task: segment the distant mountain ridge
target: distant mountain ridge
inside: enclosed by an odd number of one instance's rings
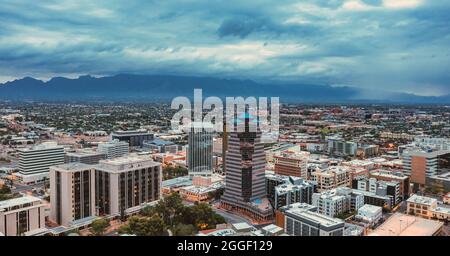
[[[370,91],[353,87],[336,87],[324,85],[296,84],[262,84],[250,80],[224,79],[205,77],[175,76],[167,75],[142,75],[120,74],[119,75],[96,78],[88,75],[73,79],[61,77],[55,77],[46,82],[29,77],[0,84],[0,99],[4,100],[81,101],[153,101],[157,100],[166,101],[178,96],[193,97],[193,88],[203,88],[203,97],[212,96],[224,97],[231,96],[280,97],[280,102],[317,103],[368,102],[391,103],[450,103],[450,95],[435,97],[429,97],[403,93],[385,93],[386,97],[368,98],[362,95],[370,95]]]

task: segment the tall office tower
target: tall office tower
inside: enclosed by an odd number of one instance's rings
[[[144,141],[150,141],[154,139],[154,135],[150,133],[145,130],[132,130],[128,131],[116,131],[112,133],[112,140],[116,139],[120,141],[123,141],[128,143],[130,147],[142,147]]]
[[[257,126],[257,120],[247,113],[235,120],[237,124],[243,122],[245,128],[243,131],[239,131],[236,126],[234,131],[230,132],[228,151],[226,157],[226,185],[224,194],[221,203],[223,207],[232,210],[236,210],[245,213],[258,220],[267,220],[271,218],[273,213],[270,203],[266,196],[265,179],[265,160],[264,145],[261,141],[261,132]],[[255,129],[251,129],[252,125]]]
[[[50,167],[50,196],[51,206],[50,219],[56,223],[68,227],[76,221],[97,215],[96,214],[95,203],[95,170],[93,166],[81,163],[69,163],[67,164],[59,165]]]
[[[430,177],[435,175],[444,173],[450,170],[450,151],[436,151],[430,152],[414,151],[409,152],[405,152],[403,155],[403,161],[404,169],[405,173],[410,175],[411,181],[414,185],[414,191],[424,188],[426,183],[426,177]]]
[[[212,162],[212,152],[213,148],[212,131],[213,126],[211,124],[198,122],[193,122],[191,128],[189,135],[188,141],[189,145],[188,152],[188,167],[189,175],[192,176],[197,175],[208,176],[212,174],[213,167]]]
[[[30,196],[21,197],[7,200],[0,202],[0,236],[2,234],[6,236],[18,236],[22,235],[29,236],[41,234],[45,231],[45,219],[46,205],[38,198]]]
[[[25,149],[19,149],[19,173],[17,176],[21,178],[23,183],[32,183],[43,180],[44,178],[48,178],[49,172],[49,167],[54,165],[63,164],[65,155],[63,146],[59,146],[54,142],[47,142]]]
[[[161,190],[162,176],[161,163],[155,162],[148,158],[142,156],[132,155],[112,159],[102,160],[95,167],[96,195],[96,205],[100,215],[108,215],[119,216],[123,214],[131,214],[137,212],[142,208],[149,204],[157,202],[161,197]]]
[[[76,162],[87,164],[97,164],[101,160],[106,159],[106,154],[90,150],[79,150],[81,151],[71,152],[67,152],[65,156],[65,163],[69,163]]]
[[[104,154],[105,154],[108,159],[123,156],[129,153],[129,147],[128,143],[124,141],[120,141],[116,139],[113,140],[105,143],[100,143],[98,146],[98,152]]]
[[[222,143],[222,158],[223,160],[222,169],[224,173],[226,170],[226,163],[225,158],[226,160],[226,155],[228,147],[228,133],[226,127],[226,118],[224,118],[223,123]]]

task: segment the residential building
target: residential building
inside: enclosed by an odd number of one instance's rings
[[[307,152],[297,153],[286,151],[284,151],[279,154],[274,155],[274,170],[275,174],[290,176],[295,176],[307,179],[307,165],[309,153]]]
[[[352,189],[348,188],[336,188],[338,189],[329,190],[324,192],[318,193],[314,193],[312,196],[312,204],[317,207],[317,212],[329,216],[333,217],[340,214],[350,212],[357,211],[360,207],[364,205],[364,196],[358,193],[354,193]]]
[[[273,205],[275,210],[283,206],[288,205],[294,203],[305,203],[312,204],[312,196],[315,191],[315,185],[312,183],[304,180],[300,180],[295,183],[285,183],[275,187],[275,196]]]
[[[51,203],[50,220],[62,226],[68,227],[75,221],[91,217],[96,215],[95,200],[95,171],[94,166],[82,163],[74,162],[50,167],[50,201]]]
[[[347,156],[352,156],[356,155],[358,146],[356,142],[340,140],[330,139],[328,141],[328,153],[332,155]]]
[[[124,141],[120,141],[116,139],[113,140],[108,142],[98,144],[98,152],[106,155],[106,158],[109,159],[123,156],[128,154],[129,152],[129,146],[128,142]]]
[[[318,168],[311,173],[311,180],[317,183],[317,188],[319,192],[324,191],[330,190],[339,187],[345,187],[351,185],[351,172],[350,168],[339,166],[332,166],[324,170]]]
[[[2,201],[0,201],[0,233],[2,233],[6,236],[18,236],[23,235],[27,236],[36,235],[46,230],[45,225],[45,217],[46,205],[38,198],[30,196],[21,197]]]
[[[115,216],[134,213],[139,211],[144,206],[157,202],[161,197],[161,193],[162,173],[161,164],[144,157],[133,155],[111,159],[102,160],[95,167],[95,187],[96,205],[100,215],[110,215]]]
[[[380,181],[394,181],[399,183],[399,191],[401,199],[405,200],[409,197],[410,193],[410,180],[409,176],[406,175],[401,172],[397,172],[386,170],[379,169],[370,172],[368,177],[374,178]]]
[[[54,165],[63,164],[65,155],[63,146],[58,146],[56,142],[46,142],[41,144],[33,146],[34,147],[23,149],[18,149],[19,157],[19,172],[17,175],[22,181],[24,183],[34,183],[42,180],[49,177],[49,167]]]

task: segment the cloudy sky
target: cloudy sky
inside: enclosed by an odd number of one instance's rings
[[[259,81],[344,85],[366,88],[415,93],[421,95],[440,95],[450,93],[450,0],[282,0],[211,0],[207,1],[181,0],[154,1],[148,0],[113,1],[59,0],[52,1],[0,0],[0,82],[28,76],[46,79],[53,76],[75,77],[82,74],[89,74],[101,76],[122,73],[151,74],[173,74],[248,79]]]

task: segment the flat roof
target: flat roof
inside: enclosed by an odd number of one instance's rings
[[[358,212],[362,212],[369,213],[373,215],[380,211],[382,211],[382,207],[366,204],[364,205],[358,209]]]
[[[344,224],[344,221],[340,219],[331,217],[326,215],[315,212],[310,211],[292,212],[289,210],[285,212],[304,218],[311,221],[315,223],[321,223],[319,224],[326,227],[330,227],[341,224]]]
[[[88,169],[94,169],[95,166],[77,162],[71,162],[73,163],[69,163],[58,165],[52,166],[49,168],[54,169],[55,169],[59,171],[70,172],[87,170]]]
[[[428,197],[420,196],[416,194],[414,194],[409,198],[408,197],[407,202],[412,203],[428,205],[430,205],[434,203],[437,203],[437,199],[432,198]]]
[[[1,201],[0,202],[0,209],[8,208],[13,206],[20,205],[28,203],[34,203],[32,202],[42,201],[39,198],[31,196],[22,196],[24,197],[15,198],[7,200]]]
[[[414,216],[399,213],[395,213],[375,230],[375,231],[369,234],[369,236],[431,236],[435,234],[435,233],[445,224],[439,221],[430,220]]]

